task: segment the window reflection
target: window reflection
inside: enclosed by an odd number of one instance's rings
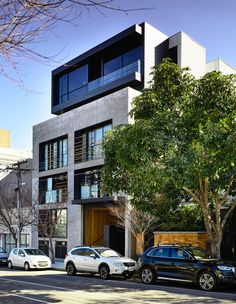
[[[104,156],[103,146],[104,144],[105,135],[107,131],[112,129],[112,125],[110,124],[106,124],[106,125],[96,128],[87,130],[77,131],[75,134],[75,163],[82,162],[95,159],[103,158]]]
[[[83,172],[75,172],[75,199],[83,199],[98,198],[102,196],[100,188],[100,184],[101,176],[100,170],[96,169],[94,169],[89,171]]]
[[[70,99],[76,98],[77,97],[81,95],[86,91],[82,87],[87,86],[88,80],[88,65],[84,65],[76,70],[64,75],[59,78],[59,95],[60,103],[63,103]]]

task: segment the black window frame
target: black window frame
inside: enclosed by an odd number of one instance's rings
[[[105,130],[106,127],[110,126],[110,130],[114,129],[113,128],[112,120],[108,120],[101,123],[76,131],[75,130],[74,137],[74,162],[75,164],[89,161],[96,159],[100,159],[104,158],[104,154],[103,149],[104,145],[105,135],[108,130]],[[100,145],[94,144],[93,146],[89,144],[89,137],[92,131],[93,132],[100,129],[102,129],[102,136],[101,151],[102,149],[101,157],[97,157],[93,155],[94,151],[92,153],[93,148],[98,146]]]
[[[91,199],[95,198],[96,199],[102,197],[103,197],[103,193],[101,190],[100,184],[101,180],[101,166],[96,167],[89,168],[82,170],[78,170],[74,171],[74,199],[78,199],[80,200],[87,199]],[[86,187],[86,176],[87,174],[87,178],[93,179],[92,175],[93,173],[98,175],[97,179],[97,183],[98,188],[97,192],[97,196],[93,196],[85,197],[87,198],[82,197],[82,191],[81,187],[83,186]],[[96,184],[90,184],[91,187]],[[90,176],[88,175],[91,174]],[[89,186],[89,181],[88,184]],[[85,185],[82,184],[84,183]]]
[[[68,166],[68,134],[64,135],[39,144],[39,172],[47,171]],[[49,156],[49,150],[48,153],[48,158],[45,157],[45,153],[46,146],[51,147],[50,149],[54,149],[54,144],[56,147],[56,154],[54,151]],[[66,140],[66,149],[64,152],[64,146],[63,141]],[[64,155],[66,156],[64,160]]]

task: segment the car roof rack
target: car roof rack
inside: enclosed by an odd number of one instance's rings
[[[163,246],[181,246],[192,247],[195,245],[188,243],[176,243],[178,242],[174,243],[160,243],[160,242],[156,245],[160,246],[158,245]]]

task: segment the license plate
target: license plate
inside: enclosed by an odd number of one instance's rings
[[[6,259],[2,259],[2,260],[0,261],[4,263],[8,261]]]

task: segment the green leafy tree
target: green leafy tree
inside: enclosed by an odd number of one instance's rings
[[[149,89],[145,89],[141,95],[134,100],[133,108],[130,114],[134,117],[136,123],[115,130],[109,134],[105,147],[106,159],[103,175],[103,180],[107,190],[111,192],[121,190],[126,192],[131,198],[131,203],[144,210],[152,210],[167,207],[173,209],[179,203],[186,199],[197,204],[201,210],[211,246],[211,254],[219,258],[224,227],[230,215],[236,206],[235,184],[236,148],[236,75],[224,75],[219,72],[212,72],[197,80],[189,73],[187,68],[182,68],[166,59],[161,64],[154,67],[153,74],[153,80]]]

